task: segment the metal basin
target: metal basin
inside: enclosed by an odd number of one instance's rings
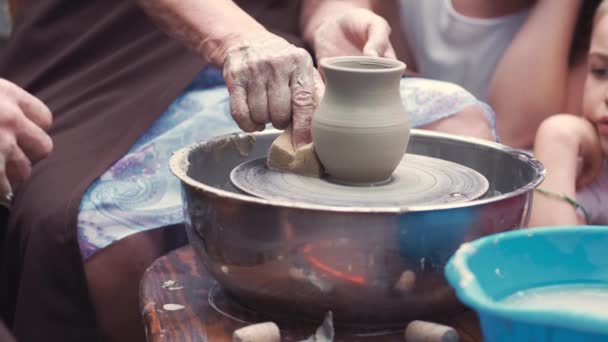
[[[333,311],[335,321],[344,325],[367,326],[402,325],[405,321],[446,314],[461,307],[443,275],[445,263],[461,243],[489,234],[526,226],[533,190],[544,178],[545,168],[528,154],[499,144],[413,129],[407,152],[448,160],[474,169],[488,178],[490,189],[484,197],[466,203],[419,207],[395,207],[377,208],[326,206],[305,203],[270,201],[242,194],[231,185],[229,174],[234,167],[246,161],[266,156],[269,146],[279,133],[275,131],[251,134],[240,133],[218,137],[177,151],[170,160],[171,171],[181,180],[186,224],[189,239],[208,270],[225,290],[241,303],[269,315],[320,318],[329,310]]]

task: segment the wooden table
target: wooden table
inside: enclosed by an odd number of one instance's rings
[[[248,324],[239,321],[258,322],[264,321],[263,317],[240,307],[223,293],[211,276],[207,273],[190,246],[184,246],[156,260],[143,275],[140,291],[140,303],[147,336],[149,342],[168,341],[210,341],[214,342],[231,341],[232,332]],[[469,310],[458,315],[441,320],[459,330],[460,341],[477,342],[482,340],[476,316]],[[341,336],[338,330],[335,341],[404,341],[402,330],[379,337]],[[299,341],[314,333],[316,326],[286,329],[280,324],[282,341]],[[215,309],[209,302],[214,302]],[[235,319],[225,316],[232,315]]]

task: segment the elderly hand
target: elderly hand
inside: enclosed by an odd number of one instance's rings
[[[389,39],[391,29],[386,20],[369,10],[361,8],[353,8],[348,10],[339,16],[328,16],[317,26],[312,35],[312,44],[317,60],[320,61],[324,58],[346,55],[360,55],[375,56],[391,58],[396,58],[394,50]]]
[[[316,107],[317,101],[323,91],[323,84],[308,52],[289,43],[285,40],[270,33],[261,35],[253,36],[247,39],[240,38],[228,48],[223,61],[223,73],[230,96],[231,114],[241,129],[248,132],[264,129],[265,124],[272,123],[274,127],[281,129],[286,128],[291,122],[293,130],[293,144],[296,148],[312,142],[310,130],[312,115]]]
[[[39,100],[14,84],[4,79],[0,79],[0,196],[3,202],[9,202],[12,195],[12,185],[29,177],[31,170],[31,164],[45,157],[51,152],[53,146],[52,139],[44,132],[51,126],[52,116],[50,110]]]

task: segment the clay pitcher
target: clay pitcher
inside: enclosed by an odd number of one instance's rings
[[[321,62],[326,84],[326,91],[312,118],[312,136],[315,150],[329,177],[339,182],[357,185],[370,185],[383,183],[389,181],[393,172],[400,162],[406,150],[410,134],[410,121],[400,97],[400,79],[406,67],[402,62],[385,58],[358,56],[327,58]]]

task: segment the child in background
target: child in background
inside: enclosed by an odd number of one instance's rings
[[[490,105],[496,113],[496,123],[499,137],[502,143],[519,148],[532,148],[536,131],[541,122],[551,114],[565,112],[580,113],[582,77],[577,76],[584,73],[584,58],[580,59],[572,54],[574,32],[591,20],[591,16],[601,0],[376,0],[377,11],[387,19],[393,28],[393,43],[399,58],[405,61],[409,69],[417,72],[424,77],[452,82],[462,86]]]
[[[543,121],[539,128],[534,145],[535,156],[544,164],[547,170],[547,177],[535,195],[530,226],[589,224],[608,224],[608,170],[606,159],[608,155],[608,15],[608,0],[603,0],[598,9],[593,22],[593,30],[587,63],[588,67],[583,93],[582,109],[583,117],[565,114],[555,115]]]

